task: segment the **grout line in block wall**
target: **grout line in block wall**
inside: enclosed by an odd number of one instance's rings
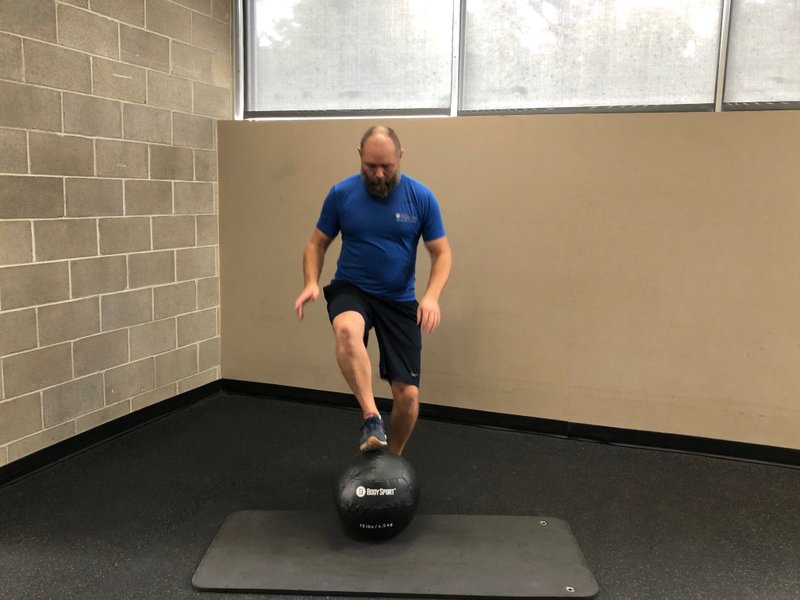
[[[55,12],[56,10],[55,19],[56,39],[56,43],[63,46],[60,39],[59,25],[60,21],[59,8],[60,10],[60,3],[57,2],[55,6]]]
[[[96,244],[97,256],[99,257],[103,256],[101,251],[100,244],[101,233],[100,230],[100,217],[95,218],[96,238]],[[70,296],[72,295],[70,289]]]
[[[40,423],[42,431],[48,429],[45,425],[44,405],[42,392],[41,389],[38,393],[39,398],[40,418]]]
[[[72,282],[73,278],[73,266],[74,260],[67,260],[68,283],[69,301],[76,300],[73,296]],[[38,313],[38,306],[37,311]]]
[[[126,181],[121,181],[122,189],[122,216],[127,216],[127,193],[126,195],[127,188]]]
[[[131,329],[136,326],[134,325],[125,327],[126,331],[127,347],[127,351],[126,364],[130,364],[132,360],[131,337]],[[152,317],[150,321],[152,323]],[[152,298],[152,293],[151,296]],[[105,376],[104,378],[105,381]],[[105,375],[105,371],[104,374]]]
[[[126,134],[124,112],[124,107],[125,103],[123,101],[119,101],[119,107],[120,129],[120,140],[126,140]],[[145,82],[147,78],[145,75]]]
[[[91,55],[89,63],[90,71],[90,88],[92,96],[98,96],[95,92],[94,85],[94,68],[95,56]]]
[[[174,319],[175,323],[174,329],[175,333],[174,337],[175,345],[175,350],[179,349],[180,347],[179,343],[178,330],[178,324],[179,316],[181,315],[172,315],[171,319]]]
[[[36,349],[41,348],[41,341],[40,326],[39,311],[40,307],[37,306],[34,311],[35,324],[36,332]]]
[[[107,406],[106,391],[107,387],[106,383],[106,374],[108,373],[108,369],[98,373],[102,381],[102,393],[103,407]]]
[[[149,91],[150,85],[150,72],[159,72],[149,68],[145,68],[144,82],[145,88],[145,94],[144,105],[148,106],[152,106],[150,103],[150,89]],[[170,72],[172,66],[170,62]]]
[[[131,254],[129,253],[124,255],[125,257],[126,279],[126,285],[125,290],[128,291],[132,290],[131,283],[130,264]],[[141,286],[144,287],[146,286]]]
[[[42,263],[46,261],[38,261],[36,254],[36,236],[34,223],[36,222],[32,219],[30,220],[31,236],[31,247],[32,261],[30,265],[44,264]]]
[[[65,126],[65,117],[64,112],[65,114],[64,99],[64,94],[63,90],[59,90],[58,93],[59,97],[60,109],[60,132],[64,134]]]
[[[20,43],[19,47],[21,59],[21,83],[27,83],[26,70],[26,62],[25,57],[26,59],[24,48],[24,38],[20,35]]]
[[[29,177],[54,179],[59,178],[63,180],[68,179],[88,179],[120,181],[162,182],[212,185],[217,182],[208,180],[176,179],[151,179],[147,177],[133,177],[106,175],[72,175],[44,174],[13,172],[7,173],[0,171],[0,175],[8,175],[14,177],[28,178]],[[207,150],[189,147],[179,146],[175,146],[175,148],[184,148],[192,150]],[[122,215],[100,215],[110,217],[131,216],[124,214]],[[141,144],[146,142],[131,141],[132,144]],[[196,214],[215,214],[212,212],[206,213],[202,212]],[[149,143],[153,145],[162,145],[166,147],[171,146],[160,144],[155,144]],[[109,140],[112,141],[120,141],[127,142],[127,140]],[[125,205],[123,192],[123,209]],[[86,138],[89,139],[101,139],[99,138]],[[38,131],[30,131],[34,134]],[[84,136],[74,136],[77,137],[86,137]],[[176,213],[179,214],[188,214],[186,213]]]
[[[26,142],[27,174],[31,174],[31,164],[30,141],[30,131],[26,129],[25,132]]]

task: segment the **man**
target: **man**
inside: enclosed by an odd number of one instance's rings
[[[400,172],[400,162],[404,153],[397,135],[391,128],[376,126],[366,131],[358,148],[362,171],[336,184],[325,199],[319,219],[304,252],[303,265],[305,285],[294,305],[299,318],[303,319],[305,303],[318,299],[320,276],[326,251],[332,240],[341,232],[342,245],[334,280],[323,289],[336,342],[336,358],[343,375],[363,411],[360,450],[366,451],[388,446],[389,451],[401,455],[418,417],[421,352],[421,332],[434,333],[441,321],[439,297],[449,277],[452,259],[437,199],[425,186]],[[372,390],[372,367],[366,347],[369,331],[374,327],[380,352],[380,377],[390,382],[393,400],[388,441]],[[431,258],[431,270],[426,290],[418,303],[415,298],[415,273],[416,249],[421,236]]]

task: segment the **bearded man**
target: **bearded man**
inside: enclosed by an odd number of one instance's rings
[[[438,202],[432,192],[421,183],[399,171],[404,151],[396,132],[387,127],[375,126],[365,132],[358,148],[362,171],[334,185],[324,201],[319,219],[304,252],[303,267],[305,284],[294,305],[299,318],[303,318],[306,303],[317,299],[320,293],[319,280],[327,248],[338,234],[342,234],[342,245],[334,278],[323,290],[336,342],[336,360],[362,411],[359,450],[366,451],[388,446],[389,451],[401,455],[416,423],[419,410],[422,333],[432,334],[442,321],[439,299],[451,271],[452,253],[446,236]],[[374,328],[380,351],[379,377],[389,382],[393,399],[388,440],[373,394],[371,362],[367,352],[369,331]],[[415,294],[415,271],[417,246],[421,237],[431,258],[431,271],[425,292],[417,302]]]

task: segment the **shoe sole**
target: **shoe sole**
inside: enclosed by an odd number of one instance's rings
[[[360,445],[360,451],[365,452],[382,448],[388,445],[386,441],[382,441],[374,436],[370,436],[367,440]]]

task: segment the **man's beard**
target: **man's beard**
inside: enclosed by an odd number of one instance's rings
[[[386,199],[391,193],[399,181],[400,176],[399,173],[391,180],[385,178],[381,180],[370,176],[362,168],[361,175],[364,182],[370,195],[374,196],[381,199]]]

